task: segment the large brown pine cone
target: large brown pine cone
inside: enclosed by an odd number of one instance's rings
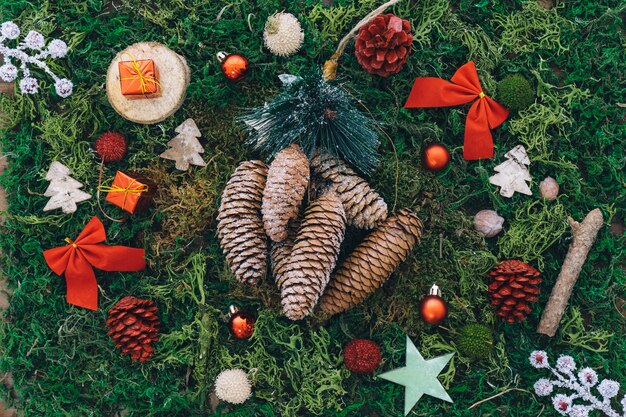
[[[422,234],[422,223],[413,211],[406,209],[402,209],[396,214],[391,216],[380,226],[366,237],[343,262],[334,273],[319,303],[321,312],[326,315],[333,315],[344,311],[360,303],[383,284],[397,267],[404,261],[420,238]]]
[[[220,244],[232,272],[240,282],[253,284],[265,276],[267,270],[268,248],[261,215],[261,204],[268,170],[266,164],[257,160],[241,162],[232,175],[222,194],[219,212],[217,217],[218,223],[217,227]]]
[[[359,30],[355,40],[355,52],[358,62],[368,73],[386,77],[399,72],[407,61],[411,51],[411,46],[413,38],[409,22],[392,14],[382,14],[377,16]]]
[[[293,144],[278,153],[270,165],[267,178],[267,183],[263,195],[262,208],[263,224],[268,237],[275,242],[280,242],[288,237],[288,222],[297,217],[309,182],[310,172],[308,159],[298,144]]]
[[[298,216],[297,218],[289,222],[288,229],[288,237],[280,242],[271,242],[270,251],[271,269],[276,283],[284,281],[284,275],[287,269],[286,266],[288,265],[292,249],[296,239],[298,231],[302,222],[302,217]]]
[[[328,154],[316,154],[311,161],[312,174],[316,188],[323,190],[330,190],[336,193],[344,205],[348,225],[361,229],[372,229],[379,225],[388,217],[387,205],[381,196],[372,189],[369,184],[342,161]]]
[[[488,287],[492,304],[497,310],[496,314],[502,317],[509,323],[522,322],[531,311],[530,303],[534,303],[538,301],[538,294],[541,292],[538,286],[542,281],[539,271],[527,264],[518,260],[505,260],[490,271],[488,275],[493,280]]]
[[[116,348],[122,349],[122,355],[130,355],[133,361],[140,362],[144,362],[148,360],[153,356],[154,350],[151,344],[159,339],[157,308],[153,301],[140,299],[131,296],[127,296],[118,301],[109,311],[106,325],[109,329],[108,333],[112,338]]]
[[[304,217],[296,238],[288,261],[281,276],[277,281],[280,290],[284,315],[293,320],[299,320],[310,314],[327,284],[331,273],[335,266],[345,231],[345,214],[342,203],[334,193],[329,192],[311,203],[305,212]]]

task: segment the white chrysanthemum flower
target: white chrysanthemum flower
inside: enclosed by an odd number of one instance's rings
[[[563,394],[559,394],[553,397],[553,405],[556,411],[563,415],[567,415],[570,411],[572,406],[572,402],[571,398]]]
[[[73,90],[73,84],[70,80],[66,79],[59,79],[55,84],[55,90],[58,95],[63,98],[65,98],[72,94]]]
[[[581,405],[574,405],[571,409],[569,413],[569,417],[588,417],[589,415],[589,411],[590,411],[588,407]]]
[[[20,34],[20,30],[18,26],[14,23],[12,21],[3,22],[0,29],[1,35],[9,39],[14,39],[18,38]]]
[[[605,398],[611,398],[615,397],[618,393],[620,388],[620,384],[616,381],[607,379],[602,381],[597,388],[601,395]]]
[[[564,373],[570,372],[575,370],[576,368],[576,364],[574,358],[570,356],[565,355],[561,355],[557,360],[556,365],[558,371]]]
[[[548,358],[547,354],[545,351],[541,351],[537,350],[538,351],[534,351],[530,354],[529,361],[532,366],[539,369],[540,368],[545,368],[549,367]]]
[[[221,372],[218,376],[215,382],[215,391],[218,398],[224,401],[235,404],[242,404],[252,395],[251,384],[246,372],[240,369],[232,369]]]
[[[546,396],[550,395],[553,391],[553,385],[548,379],[542,378],[541,378],[534,384],[534,388],[537,395],[542,396]]]
[[[26,77],[21,80],[19,84],[21,92],[25,94],[33,94],[37,93],[38,89],[38,80],[32,77]]]
[[[24,42],[27,47],[31,49],[38,50],[42,49],[45,45],[45,41],[44,37],[41,33],[34,31],[29,31],[29,32],[24,39]]]
[[[5,64],[0,67],[0,79],[1,79],[6,82],[10,82],[14,81],[17,77],[18,73],[18,68],[13,65],[9,63]]]
[[[67,44],[63,41],[59,39],[53,39],[48,45],[48,50],[50,54],[53,58],[62,58],[66,56],[68,49]]]
[[[583,368],[578,374],[579,379],[582,385],[586,387],[591,387],[595,385],[598,381],[598,377],[596,372],[593,369],[589,368]]]
[[[280,12],[269,17],[266,23],[263,36],[266,47],[274,54],[280,56],[288,56],[297,52],[300,48],[304,39],[304,35],[299,21],[293,14]]]

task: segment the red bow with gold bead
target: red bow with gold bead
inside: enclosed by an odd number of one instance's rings
[[[467,103],[476,99],[470,108],[466,119],[464,145],[464,160],[475,160],[493,157],[494,151],[491,130],[504,122],[510,113],[506,108],[483,93],[474,62],[470,61],[458,69],[450,81],[432,77],[421,77],[416,79],[404,107],[409,108],[421,108],[454,106]]]
[[[137,271],[145,269],[146,265],[144,257],[145,253],[143,249],[134,248],[123,246],[109,246],[101,243],[106,240],[106,233],[103,225],[97,217],[93,217],[75,240],[66,239],[68,245],[47,250],[42,253],[49,267],[59,276],[65,273],[67,289],[67,303],[93,310],[98,310],[98,288],[93,267],[110,272],[116,271],[123,272]]]

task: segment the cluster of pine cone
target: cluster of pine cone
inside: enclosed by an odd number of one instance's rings
[[[319,302],[319,310],[326,315],[339,313],[359,303],[383,284],[400,263],[404,261],[422,234],[422,224],[413,211],[404,209],[388,217],[387,206],[381,196],[341,160],[325,154],[316,154],[310,161],[299,146],[294,144],[281,151],[269,166],[260,161],[246,161],[240,164],[231,177],[223,193],[218,216],[218,237],[230,268],[239,281],[253,285],[266,276],[269,266],[281,294],[283,312],[289,319],[298,320],[308,316]],[[374,230],[337,266],[341,245],[349,227]],[[303,212],[302,207],[305,200],[309,203]]]

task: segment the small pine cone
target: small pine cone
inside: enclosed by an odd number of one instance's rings
[[[268,237],[275,242],[279,242],[287,238],[289,221],[297,217],[309,182],[310,172],[308,159],[298,144],[293,144],[278,153],[269,167],[267,179],[267,184],[263,193],[262,208],[263,224]]]
[[[310,314],[327,284],[331,273],[335,266],[341,244],[344,238],[346,224],[345,213],[340,200],[334,193],[327,193],[309,205],[306,211],[287,264],[281,279],[277,283],[281,291],[281,296],[284,315],[293,320],[299,320]]]
[[[538,301],[538,297],[540,290],[538,286],[542,281],[539,271],[527,264],[518,260],[506,260],[493,268],[488,274],[492,281],[488,287],[492,304],[497,310],[497,315],[503,317],[508,323],[521,322],[525,320],[527,315],[531,312],[530,303],[534,303]]]
[[[151,344],[159,339],[157,308],[153,301],[140,299],[131,296],[127,296],[118,301],[108,312],[108,318],[106,322],[106,327],[109,328],[108,335],[111,336],[116,347],[122,350],[122,355],[130,355],[133,361],[140,362],[144,362],[148,360],[153,356],[154,350]]]
[[[404,261],[420,238],[422,234],[422,224],[414,212],[407,209],[402,209],[396,214],[391,216],[380,226],[366,237],[343,262],[334,273],[328,286],[320,301],[320,311],[326,315],[333,315],[344,311],[360,303],[383,284],[397,267]]]
[[[342,161],[328,154],[316,154],[311,161],[311,166],[314,179],[318,189],[331,190],[337,194],[344,205],[348,225],[361,229],[372,229],[381,224],[388,217],[387,205],[381,196],[373,190],[367,182],[358,175]]]
[[[289,222],[288,229],[288,237],[280,242],[272,242],[270,250],[271,267],[275,281],[278,283],[284,281],[284,274],[290,258],[291,252],[297,236],[298,231],[302,222],[301,215],[295,219]]]
[[[252,160],[241,163],[232,175],[222,194],[217,227],[220,244],[232,272],[241,283],[254,284],[265,276],[267,268],[268,249],[261,216],[261,203],[267,175],[267,165],[260,161]]]

